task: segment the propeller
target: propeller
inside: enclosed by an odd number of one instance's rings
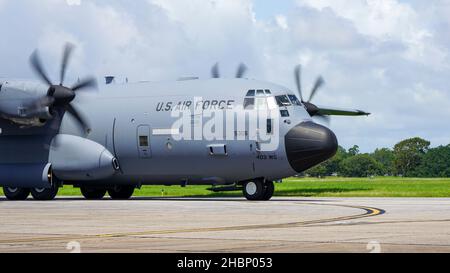
[[[64,48],[62,61],[60,71],[60,84],[53,84],[45,70],[40,58],[37,50],[30,56],[30,63],[33,70],[40,78],[44,82],[49,86],[49,88],[46,96],[41,98],[34,102],[32,107],[38,108],[41,107],[48,107],[57,109],[61,109],[73,116],[79,126],[83,129],[84,133],[88,133],[90,130],[87,122],[82,115],[71,103],[75,98],[77,92],[87,89],[97,87],[97,81],[93,76],[80,81],[70,87],[64,86],[64,81],[68,65],[70,61],[74,47],[72,44],[66,44]]]
[[[243,78],[245,75],[248,69],[246,65],[243,63],[241,63],[238,67],[235,78]],[[211,77],[214,78],[221,78],[219,66],[219,63],[217,63],[212,67],[211,72]]]
[[[304,99],[302,92],[301,76],[301,72],[302,68],[301,65],[297,65],[295,69],[295,73],[294,74],[297,87],[298,94],[300,98],[301,101],[312,118],[313,117],[317,117],[323,121],[327,123],[329,123],[330,119],[328,116],[318,114],[320,110],[315,104],[311,103],[311,102],[317,93],[320,88],[325,84],[325,82],[322,76],[319,76],[316,80],[314,85],[312,89],[308,100],[306,102]]]
[[[236,75],[236,78],[242,78],[244,77],[246,73],[248,68],[247,67],[244,63],[241,63],[238,68]]]
[[[217,63],[212,67],[211,72],[212,78],[220,78],[219,65],[219,63]]]

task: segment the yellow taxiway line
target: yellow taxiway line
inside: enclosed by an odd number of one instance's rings
[[[360,206],[329,204],[307,203],[302,203],[300,204],[328,206],[334,206],[364,210],[366,213],[347,216],[324,219],[313,220],[294,222],[290,223],[270,224],[249,225],[221,227],[199,228],[195,228],[167,230],[155,230],[136,232],[129,232],[105,234],[83,235],[77,235],[69,236],[71,235],[48,237],[22,238],[1,240],[0,239],[0,244],[14,244],[51,241],[65,241],[82,240],[108,238],[114,238],[138,236],[153,235],[177,234],[188,233],[218,232],[223,231],[238,231],[247,230],[270,229],[276,229],[300,227],[305,226],[328,223],[353,220],[364,218],[377,216],[385,213],[385,210],[370,207]]]

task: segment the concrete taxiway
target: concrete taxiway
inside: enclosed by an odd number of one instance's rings
[[[0,197],[0,252],[68,252],[72,251],[93,252],[323,252],[450,252],[450,199],[388,198],[276,198],[268,202],[250,202],[243,199],[169,199],[137,198],[127,201],[114,201],[110,200],[88,201],[78,198],[62,198],[49,202],[26,201],[22,202],[10,202]]]

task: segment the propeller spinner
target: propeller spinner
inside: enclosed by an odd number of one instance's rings
[[[67,69],[74,47],[72,44],[65,44],[60,72],[60,83],[57,85],[53,84],[48,76],[40,59],[38,52],[36,51],[30,56],[30,63],[33,70],[40,78],[44,82],[49,86],[49,88],[46,96],[40,99],[34,105],[35,108],[44,106],[52,108],[61,108],[73,116],[85,133],[89,132],[89,125],[78,110],[70,103],[76,98],[76,92],[80,91],[84,89],[93,88],[97,87],[96,79],[92,77],[87,78],[77,83],[71,87],[67,87],[63,85]]]

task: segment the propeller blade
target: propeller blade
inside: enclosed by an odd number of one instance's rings
[[[238,68],[237,75],[236,73],[236,78],[243,78],[245,74],[246,73],[248,68],[247,67],[244,63],[241,63]]]
[[[88,124],[81,114],[80,113],[72,104],[69,104],[65,106],[66,111],[70,113],[75,119],[83,130],[85,132],[83,133],[88,133],[90,129]]]
[[[44,69],[41,61],[39,57],[38,51],[37,50],[31,55],[30,59],[30,63],[33,70],[40,78],[50,86],[52,85],[52,83],[47,75],[47,74]]]
[[[60,111],[55,111],[51,114],[53,115],[53,119],[50,121],[48,129],[49,128],[54,133],[54,137],[50,147],[50,149],[55,149],[60,147],[60,143],[57,136],[60,133],[61,125],[62,114],[63,115]]]
[[[219,65],[219,63],[217,63],[212,67],[211,72],[212,78],[220,78]]]
[[[301,77],[301,65],[297,65],[295,69],[295,78],[298,92],[301,102],[305,102],[304,101],[302,94]]]
[[[92,88],[97,88],[97,80],[93,77],[92,77],[82,80],[76,84],[70,89],[75,92],[81,90],[81,89]]]
[[[65,46],[63,56],[61,67],[60,76],[60,85],[63,85],[66,72],[69,60],[74,48],[74,47],[72,44],[68,43]]]
[[[319,76],[316,81],[314,86],[311,92],[308,102],[311,102],[314,97],[316,94],[319,88],[323,86],[325,82],[324,81],[322,77],[320,76]]]

